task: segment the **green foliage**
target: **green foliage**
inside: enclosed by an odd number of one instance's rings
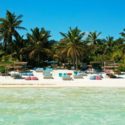
[[[26,61],[32,66],[43,66],[48,64],[45,62],[52,61],[58,61],[59,66],[63,63],[71,65],[78,67],[78,65],[82,65],[84,63],[89,63],[92,61],[97,61],[102,62],[107,61],[111,61],[123,64],[125,65],[125,29],[120,33],[121,37],[117,39],[114,39],[114,37],[110,36],[107,37],[102,39],[98,37],[102,34],[99,32],[90,32],[86,36],[86,38],[84,38],[85,32],[83,32],[78,28],[69,28],[69,31],[66,33],[59,32],[62,36],[62,39],[58,41],[58,42],[54,40],[50,40],[51,35],[50,32],[43,28],[35,27],[37,28],[31,29],[31,33],[27,33],[27,35],[25,39],[19,34],[18,30],[22,29],[24,30],[25,28],[21,26],[22,22],[21,17],[22,19],[22,15],[17,16],[15,13],[10,13],[12,12],[8,11],[7,10],[6,15],[4,18],[0,18],[0,63],[5,66],[8,64],[12,64],[15,61]],[[120,70],[124,70],[124,66],[120,66],[119,68]],[[4,71],[3,69],[2,67],[2,71]]]
[[[78,63],[80,60],[82,56],[83,50],[84,52],[83,45],[83,37],[85,33],[84,32],[80,32],[82,31],[76,27],[77,28],[72,29],[71,27],[68,32],[69,33],[63,33],[61,32],[62,37],[63,35],[63,40],[65,41],[63,41],[61,53],[66,55],[67,58],[71,59],[73,63],[77,70],[78,64]]]
[[[18,61],[18,59],[13,57],[11,56],[13,55],[5,55],[1,57],[0,62],[7,64],[10,64],[14,62],[14,61]]]
[[[118,68],[119,71],[125,72],[125,65],[120,65]]]
[[[4,66],[0,66],[0,73],[5,73],[5,71],[6,71]]]
[[[10,13],[12,12],[8,11],[7,10],[5,18],[0,18],[0,39],[2,39],[3,43],[3,47],[5,52],[8,54],[13,54],[11,53],[16,52],[19,50],[16,50],[22,46],[22,40],[20,34],[18,32],[19,29],[23,29],[23,30],[26,28],[22,27],[21,28],[22,19],[21,21],[22,15],[16,16],[15,13]],[[18,45],[17,49],[16,47],[15,49],[15,45]],[[18,57],[18,54],[17,55]]]

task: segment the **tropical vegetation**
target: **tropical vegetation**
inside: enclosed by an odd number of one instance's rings
[[[35,66],[43,67],[51,64],[50,63],[56,63],[58,66],[64,64],[70,68],[73,66],[77,69],[82,67],[84,63],[89,64],[92,62],[100,62],[102,63],[106,61],[111,61],[117,63],[119,63],[120,67],[119,69],[125,69],[125,29],[120,33],[120,37],[117,39],[111,36],[107,36],[106,38],[101,38],[101,32],[97,32],[97,31],[87,33],[83,31],[81,31],[78,27],[72,28],[68,28],[70,29],[66,33],[60,32],[61,37],[62,38],[58,41],[51,39],[52,36],[50,31],[49,31],[42,27],[38,27],[32,28],[30,32],[29,31],[25,37],[25,38],[21,35],[19,31],[24,30],[28,31],[22,25],[22,15],[17,16],[16,14],[9,11],[7,11],[5,17],[1,17],[0,20],[0,64],[6,64],[10,64],[14,61],[24,61],[28,62],[28,65],[32,67],[37,67]],[[2,65],[2,69],[3,69],[3,65]]]

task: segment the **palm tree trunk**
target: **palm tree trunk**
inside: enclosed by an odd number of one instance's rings
[[[4,49],[6,52],[7,44],[7,39],[5,37],[4,42]]]
[[[38,67],[40,63],[40,54],[38,54]]]
[[[78,59],[76,55],[76,70],[78,70]]]
[[[75,60],[73,56],[73,65],[75,69]]]

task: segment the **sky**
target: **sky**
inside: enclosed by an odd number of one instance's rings
[[[125,0],[0,0],[0,17],[5,17],[6,11],[7,10],[13,12],[17,15],[23,15],[22,21],[23,20],[22,26],[26,27],[28,31],[20,31],[20,33],[24,35],[24,37],[27,32],[31,32],[30,31],[31,28],[35,28],[36,26],[40,28],[43,27],[50,31],[51,31],[52,36],[51,40],[52,39],[58,40],[62,38],[59,32],[67,32],[69,28],[70,27],[74,28],[76,26],[84,32],[94,32],[92,31],[102,32],[101,38],[105,38],[107,36],[113,36],[117,39],[120,35],[119,34],[125,27]]]

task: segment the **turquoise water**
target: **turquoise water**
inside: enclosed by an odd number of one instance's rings
[[[125,125],[125,89],[107,88],[43,88],[39,89],[35,88],[23,88],[17,89],[19,88],[15,89],[0,89],[0,125]]]

